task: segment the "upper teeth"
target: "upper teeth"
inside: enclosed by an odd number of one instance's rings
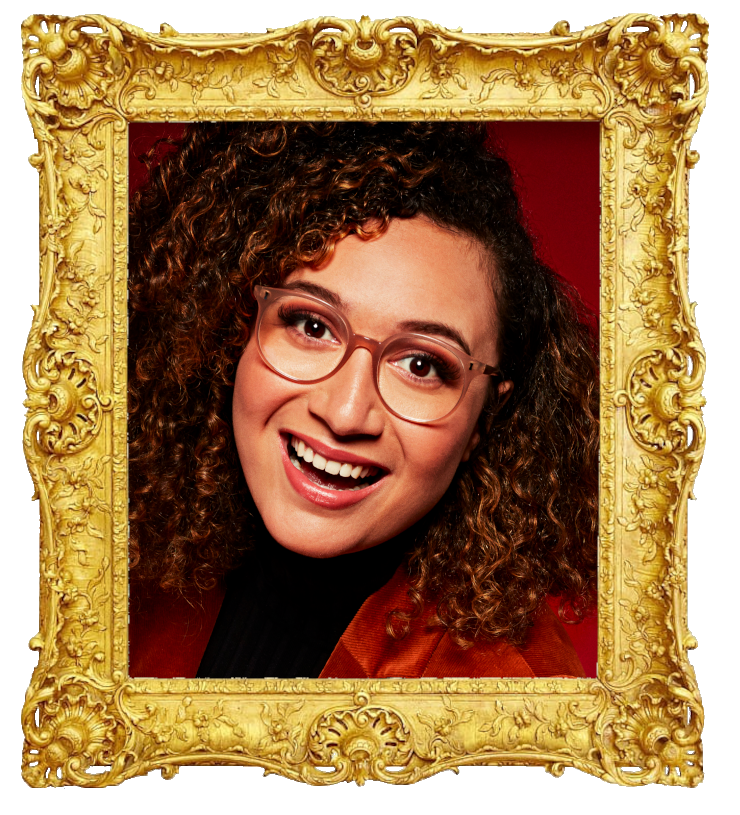
[[[378,468],[371,466],[354,465],[349,463],[333,460],[329,460],[317,453],[302,440],[291,435],[291,445],[295,450],[298,456],[308,463],[312,463],[313,467],[334,475],[338,474],[343,477],[351,477],[356,479],[377,474]]]

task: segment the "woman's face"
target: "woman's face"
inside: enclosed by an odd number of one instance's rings
[[[427,514],[443,496],[461,461],[466,460],[479,440],[478,421],[490,384],[489,376],[476,376],[454,413],[432,424],[416,424],[394,416],[385,408],[375,388],[371,352],[358,347],[347,362],[331,378],[315,384],[292,383],[271,370],[262,359],[252,336],[237,367],[233,409],[235,439],[247,484],[268,531],[285,548],[312,557],[330,557],[369,548],[391,539]],[[474,358],[497,365],[493,300],[480,248],[475,242],[441,229],[425,218],[393,220],[385,234],[365,242],[353,235],[339,242],[330,261],[319,270],[299,269],[286,282],[307,281],[331,293],[340,301],[355,333],[380,340],[404,331],[410,322],[444,325],[458,333]],[[326,489],[326,475],[314,469],[304,448],[310,447],[320,457],[353,467],[374,466],[382,476],[371,485],[358,490]],[[297,466],[296,443],[303,452],[300,471]],[[436,334],[445,341],[463,348],[448,336]],[[357,485],[350,475],[346,480],[350,487]]]

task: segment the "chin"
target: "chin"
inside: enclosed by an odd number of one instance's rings
[[[274,540],[286,549],[300,555],[320,559],[330,558],[364,550],[380,544],[380,542],[361,542],[351,539],[328,540],[325,534],[308,532],[304,535],[296,536],[295,532],[297,528],[307,529],[307,524],[297,524],[286,529],[284,524],[279,524],[273,529],[270,524],[265,524]]]

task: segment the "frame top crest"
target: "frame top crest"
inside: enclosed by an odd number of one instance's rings
[[[388,20],[317,18],[263,34],[225,35],[183,35],[164,23],[157,35],[95,14],[76,18],[34,15],[23,22],[24,91],[30,112],[71,124],[114,110],[129,121],[287,116],[318,118],[397,117],[424,118],[426,114],[448,118],[506,116],[552,118],[602,118],[616,107],[637,117],[682,116],[701,111],[706,93],[707,23],[697,15],[658,17],[634,14],[571,33],[567,21],[558,22],[549,33],[537,35],[468,35],[408,16]]]

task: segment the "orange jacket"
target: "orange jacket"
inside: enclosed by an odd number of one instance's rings
[[[542,605],[525,648],[518,648],[505,641],[480,641],[466,648],[457,645],[443,627],[427,624],[433,608],[411,621],[409,633],[398,641],[386,633],[386,620],[389,611],[407,606],[407,578],[402,566],[387,584],[365,601],[340,639],[321,673],[321,678],[446,677],[521,677],[584,676],[583,667],[563,626],[547,604]],[[152,599],[132,592],[129,633],[130,641],[130,675],[137,677],[195,677],[223,599],[222,589],[202,594],[197,603],[161,594]]]

